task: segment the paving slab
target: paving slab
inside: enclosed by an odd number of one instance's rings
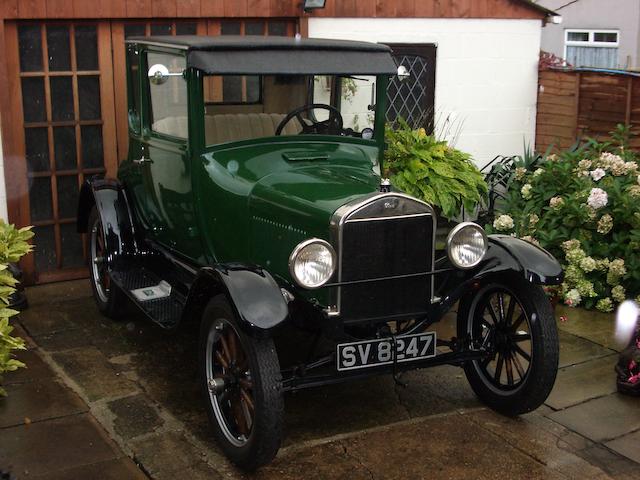
[[[605,444],[608,448],[622,455],[639,464],[639,470],[640,468],[640,430],[639,430],[620,437]]]
[[[87,465],[119,458],[121,454],[112,442],[108,439],[100,426],[88,414],[82,414],[4,429],[0,429],[0,465],[10,470],[20,479],[38,475],[47,475],[76,466]]]
[[[137,393],[138,389],[135,384],[113,369],[105,356],[94,346],[56,353],[52,355],[54,359],[74,381],[80,385],[90,401],[106,398],[119,397],[130,394]]]
[[[622,456],[599,444],[595,444],[586,449],[577,451],[576,454],[583,458],[593,465],[598,466],[612,478],[618,480],[640,480],[640,465]],[[584,479],[581,475],[578,479]]]
[[[21,368],[12,372],[8,372],[3,375],[3,381],[4,385],[19,383],[31,382],[43,379],[52,379],[55,375],[48,365],[44,363],[40,356],[34,350],[26,350],[24,351],[17,351],[15,354],[16,359],[23,362],[26,366],[26,368]]]
[[[640,429],[640,405],[637,398],[616,394],[612,394],[604,397],[592,400],[549,415],[551,419],[584,436],[596,442],[613,439],[634,431]]]
[[[480,426],[465,415],[453,414],[395,426],[390,428],[366,433],[309,449],[293,451],[276,459],[274,463],[259,472],[255,477],[259,479],[305,479],[336,478],[414,479],[431,478],[462,479],[501,479],[505,478],[558,479],[566,477],[544,465],[519,449],[513,447],[498,436]]]
[[[206,470],[209,478],[213,480],[220,477],[220,473],[205,463],[200,452],[194,449],[191,443],[187,440],[182,432],[175,431],[157,433],[133,440],[130,443],[136,461],[142,464],[151,477],[160,479],[191,478],[183,474],[191,469]],[[194,465],[199,462],[203,464]]]
[[[559,368],[582,363],[617,353],[613,350],[602,346],[589,340],[577,336],[561,330],[559,331],[560,351]]]
[[[579,308],[571,308],[561,305],[557,305],[555,313],[557,318],[564,316],[567,320],[563,322],[558,322],[558,328],[561,330],[589,340],[611,350],[621,351],[625,346],[618,345],[614,338],[615,320],[614,314],[595,311],[589,311]]]
[[[8,385],[6,389],[8,394],[7,398],[0,398],[0,428],[55,418],[87,411],[86,405],[76,394],[55,380],[45,380],[43,381]]]
[[[90,284],[88,279],[77,280],[53,283],[30,287],[26,290],[29,303],[29,308],[43,306],[47,308],[56,303],[66,303],[73,300],[81,298],[92,297],[92,292]]]
[[[148,476],[144,474],[132,460],[128,458],[117,458],[119,459],[110,460],[88,465],[84,465],[55,472],[47,473],[41,476],[40,475],[31,477],[38,480],[87,480],[91,479],[110,480],[148,480]]]
[[[506,417],[489,410],[483,410],[470,413],[465,416],[503,440],[503,441],[525,453],[543,464],[549,469],[571,478],[609,479],[608,475],[599,468],[592,465],[573,452],[577,450],[587,448],[593,443],[545,417],[539,413],[535,412],[515,418]]]
[[[566,367],[559,370],[553,390],[545,403],[557,410],[581,403],[590,399],[610,394],[616,391],[614,367],[617,361],[616,354],[582,363],[578,365]]]
[[[149,399],[144,394],[139,394],[112,401],[107,404],[109,410],[113,413],[115,417],[113,425],[116,433],[123,438],[128,439],[145,434],[151,433],[164,424],[164,422],[160,417]]]

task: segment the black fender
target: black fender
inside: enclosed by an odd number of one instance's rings
[[[515,274],[522,275],[525,279],[533,284],[546,286],[559,284],[563,281],[564,273],[560,263],[547,251],[537,246],[518,238],[505,235],[489,235],[488,240],[488,250],[482,262],[475,268],[468,270],[455,269],[446,256],[440,259],[436,264],[436,270],[448,270],[440,274],[436,296],[440,293],[443,295],[438,303],[434,305],[436,317],[444,314],[458,301],[466,301],[484,283],[504,278],[507,283],[511,275]]]
[[[218,264],[214,266],[204,267],[199,270],[189,292],[183,315],[183,321],[199,320],[209,300],[220,293],[226,295],[242,326],[247,328],[248,332],[271,329],[284,322],[288,316],[288,306],[283,296],[279,286],[269,272],[257,266],[238,264]]]
[[[106,179],[98,177],[94,177],[84,182],[80,191],[77,216],[77,232],[87,234],[89,215],[95,205],[101,218],[109,256],[107,261],[111,263],[117,258],[136,254],[138,250],[131,210],[127,196],[123,186],[120,182],[114,179]]]

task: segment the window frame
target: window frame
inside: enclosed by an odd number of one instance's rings
[[[144,112],[142,123],[145,135],[155,138],[171,141],[177,143],[185,144],[189,142],[189,135],[185,138],[164,133],[153,130],[152,126],[153,120],[153,114],[151,94],[151,82],[149,81],[147,73],[149,69],[148,54],[160,54],[171,55],[184,58],[186,67],[186,56],[184,51],[174,50],[172,49],[152,46],[142,49],[139,54],[141,58],[141,63],[145,67],[140,69],[140,77],[145,87],[140,91],[144,91],[145,98],[141,108]],[[187,120],[187,124],[191,123],[190,106],[189,84],[187,76],[188,67],[184,71],[184,78],[187,101],[186,108]]]
[[[246,88],[246,77],[257,77],[259,81],[259,93],[258,100],[252,102],[244,101],[235,102],[231,101],[210,101],[204,101],[205,106],[228,106],[261,105],[263,104],[263,91],[264,83],[263,79],[264,75],[252,75],[246,74],[242,75],[205,75],[205,77],[221,77],[220,86],[222,98],[224,98],[223,93],[224,77],[239,77],[244,88]],[[203,86],[205,92],[207,91],[207,87]]]
[[[620,45],[620,30],[594,29],[565,29],[564,42],[564,58],[567,58],[567,47],[572,46],[596,47],[603,48],[618,48]],[[595,40],[595,34],[601,34],[599,33],[609,34],[616,33],[616,42],[604,42]],[[588,41],[583,41],[569,40],[569,33],[588,33]]]

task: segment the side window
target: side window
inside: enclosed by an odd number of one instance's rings
[[[140,132],[140,80],[139,76],[140,64],[140,57],[136,47],[132,45],[128,48],[127,53],[129,69],[127,78],[128,84],[128,115],[129,127],[133,132],[138,133]]]
[[[159,66],[168,73],[159,81],[148,81],[150,96],[150,124],[151,130],[162,134],[185,139],[188,137],[188,114],[187,109],[188,105],[187,86],[183,73],[186,68],[186,60],[183,56],[161,53],[148,52],[147,57],[147,66],[151,69],[155,66]]]
[[[209,76],[204,78],[204,92],[206,104],[225,104],[229,105],[258,104],[262,102],[262,77],[258,76],[246,76],[227,75],[223,76]]]
[[[339,109],[343,120],[343,128],[350,128],[357,132],[367,128],[374,129],[375,115],[371,108],[375,102],[376,80],[375,76],[358,76],[340,77],[325,75],[317,75],[313,78],[312,103],[332,105]],[[316,121],[326,121],[329,117],[329,111],[318,109],[313,112]]]

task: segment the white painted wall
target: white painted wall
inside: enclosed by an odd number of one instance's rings
[[[457,148],[471,153],[480,167],[498,155],[522,154],[524,143],[534,144],[535,132],[539,52],[542,23],[537,20],[463,19],[309,18],[309,37],[361,40],[388,43],[437,43],[436,87],[435,98],[436,121],[440,130],[446,130],[444,123],[447,118],[461,126],[461,133],[455,144]]]
[[[4,160],[2,146],[2,129],[0,124],[0,217],[6,221],[8,221],[6,188],[4,173]]]

